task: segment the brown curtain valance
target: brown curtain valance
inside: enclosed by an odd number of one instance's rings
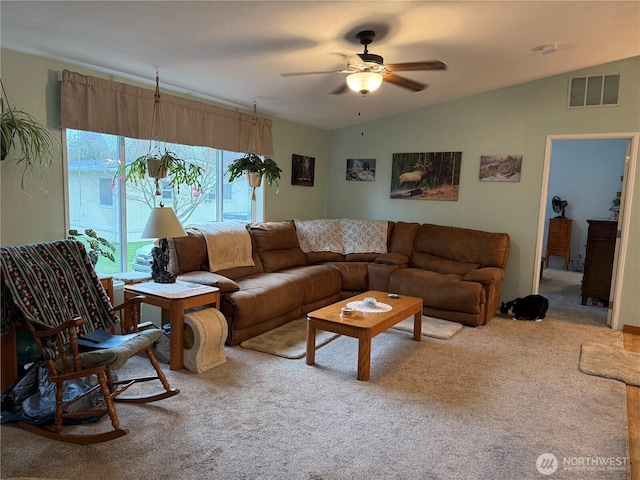
[[[61,103],[61,123],[63,127],[117,135],[140,139],[149,139],[154,102],[154,91],[121,83],[64,70],[62,78]],[[203,103],[161,93],[161,110],[164,141],[195,146],[205,146],[230,151],[255,153],[259,155],[273,155],[271,120],[258,117],[252,134],[253,116]],[[250,151],[250,142],[255,146]]]

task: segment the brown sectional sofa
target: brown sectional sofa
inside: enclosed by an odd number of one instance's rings
[[[207,248],[204,235],[195,228],[185,228],[189,236],[170,240],[170,269],[181,280],[220,287],[221,309],[229,324],[227,344],[234,345],[305,315],[309,312],[367,290],[379,290],[420,297],[424,300],[424,314],[475,326],[486,323],[495,313],[500,303],[500,293],[510,246],[510,237],[505,233],[492,233],[454,227],[402,222],[388,222],[386,252],[344,253],[329,251],[303,251],[300,245],[295,221],[284,221],[246,224],[251,240],[254,266],[233,268],[213,273],[209,271]]]

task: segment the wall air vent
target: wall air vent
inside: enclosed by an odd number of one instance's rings
[[[620,74],[609,74],[607,75],[602,75],[583,77],[572,77],[570,80],[568,106],[570,108],[601,106],[614,106],[618,104],[618,98]]]

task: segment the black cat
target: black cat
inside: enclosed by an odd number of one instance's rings
[[[506,303],[502,302],[500,308],[500,312],[508,315],[510,310],[512,310],[513,317],[518,320],[541,320],[545,318],[549,304],[548,299],[540,295],[529,295],[523,298],[517,298]]]

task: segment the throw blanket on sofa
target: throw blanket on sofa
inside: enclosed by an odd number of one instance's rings
[[[255,266],[252,256],[252,251],[251,238],[245,224],[238,222],[213,222],[204,224],[192,225],[189,227],[201,232],[204,236],[206,243],[209,262],[209,271],[214,272],[226,269],[247,266]]]
[[[312,252],[329,251],[343,254],[362,253],[387,253],[387,239],[388,221],[349,219],[334,219],[300,220],[294,220],[297,234],[301,249],[306,253]]]

